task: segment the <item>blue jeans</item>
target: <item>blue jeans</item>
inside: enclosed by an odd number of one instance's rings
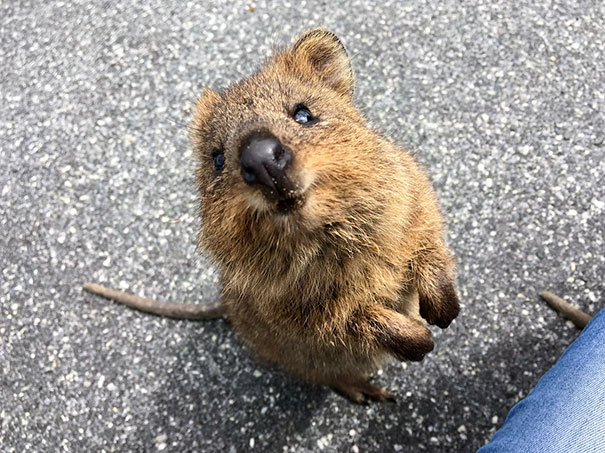
[[[566,350],[559,360],[540,380],[528,396],[515,405],[509,413],[504,424],[487,445],[479,449],[477,453],[501,453],[505,452],[526,453],[585,453],[589,452],[600,453],[605,452],[605,309],[602,309],[591,321],[582,332],[578,339]]]

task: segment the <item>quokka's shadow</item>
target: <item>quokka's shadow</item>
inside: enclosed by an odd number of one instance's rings
[[[397,396],[397,404],[371,403],[373,415],[367,416],[367,407],[356,405],[340,397],[333,399],[342,416],[364,417],[363,429],[354,441],[361,451],[368,451],[379,445],[389,446],[400,445],[404,451],[417,452],[419,447],[428,452],[474,451],[487,442],[497,427],[501,426],[510,408],[536,384],[539,379],[555,362],[574,337],[574,332],[560,335],[567,327],[554,315],[545,332],[554,334],[541,336],[539,331],[524,330],[524,334],[519,336],[502,335],[494,342],[480,346],[472,342],[462,364],[453,363],[446,354],[409,367],[403,372],[397,362],[387,366],[378,381]],[[172,375],[174,379],[167,383],[162,392],[156,392],[158,407],[164,407],[166,420],[155,420],[169,436],[187,439],[186,444],[204,451],[238,451],[249,448],[251,440],[259,447],[281,452],[283,446],[304,443],[313,449],[316,440],[302,438],[316,412],[325,409],[326,399],[332,398],[330,389],[302,383],[255,360],[250,351],[242,345],[230,325],[220,320],[205,325],[200,334],[192,335],[181,350]],[[324,421],[326,433],[341,428],[340,418],[336,416]],[[406,389],[415,389],[409,396]]]

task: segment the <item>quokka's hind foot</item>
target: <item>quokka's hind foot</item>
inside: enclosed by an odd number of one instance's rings
[[[369,381],[362,378],[357,379],[343,379],[338,382],[331,385],[333,390],[352,401],[358,404],[367,404],[368,400],[381,401],[386,401],[395,402],[395,398],[383,388],[370,384]]]

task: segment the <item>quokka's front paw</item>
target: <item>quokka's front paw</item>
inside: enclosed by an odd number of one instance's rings
[[[452,280],[443,270],[439,275],[435,283],[434,290],[429,293],[423,293],[421,291],[419,295],[420,315],[430,324],[436,325],[441,328],[447,328],[454,319],[458,316],[460,309],[459,300]]]
[[[430,330],[418,322],[413,322],[404,330],[392,330],[386,340],[386,344],[388,348],[398,360],[407,361],[421,361],[425,355],[432,351],[434,346]]]

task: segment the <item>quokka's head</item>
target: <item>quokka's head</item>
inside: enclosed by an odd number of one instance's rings
[[[388,170],[377,147],[377,137],[365,124],[365,119],[353,105],[353,75],[349,58],[342,43],[333,33],[320,29],[305,32],[289,48],[275,52],[273,56],[258,72],[220,92],[205,90],[199,100],[195,111],[193,142],[198,161],[197,180],[202,200],[203,236],[207,234],[214,237],[210,241],[226,240],[228,235],[242,243],[242,230],[271,234],[314,232],[341,227],[359,221],[360,216],[371,217],[379,200],[372,195],[380,191],[380,172]]]

